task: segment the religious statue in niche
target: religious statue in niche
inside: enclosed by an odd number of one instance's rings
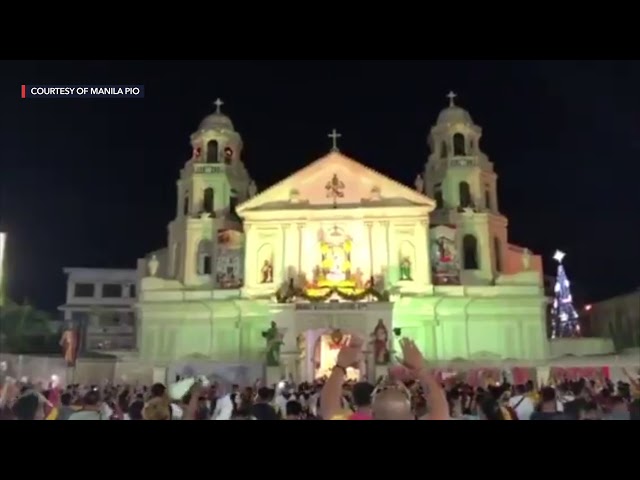
[[[284,336],[282,332],[278,328],[276,322],[272,321],[268,330],[262,332],[262,336],[266,341],[266,362],[267,366],[280,366],[280,354]]]
[[[455,241],[456,235],[456,228],[448,225],[441,225],[431,228],[431,250],[432,268],[434,276],[434,284],[460,284],[460,269],[457,249]]]
[[[233,152],[232,148],[228,147],[225,147],[224,152],[224,163],[228,165],[231,164],[233,157]]]
[[[411,271],[411,267],[412,267],[410,258],[407,256],[401,257],[400,266],[400,281],[412,281]]]
[[[340,329],[333,329],[330,334],[328,341],[328,345],[331,350],[339,350],[347,343],[348,339]]]
[[[321,256],[320,277],[318,283],[319,286],[326,286],[339,285],[345,282],[351,282],[351,271],[352,267],[351,263],[352,241],[341,229],[335,226],[328,235],[323,233],[320,243]]]
[[[264,284],[268,284],[273,283],[273,267],[272,260],[268,259],[265,259],[262,267],[261,268],[261,281],[260,283]]]
[[[242,266],[244,263],[243,259],[244,237],[242,233],[234,230],[222,230],[218,232],[217,239],[216,272],[216,287],[223,289],[236,289],[241,287],[243,283],[243,275]]]
[[[388,365],[390,361],[389,340],[388,332],[384,324],[382,319],[379,319],[375,328],[371,335],[371,343],[373,347],[374,361],[376,365]]]

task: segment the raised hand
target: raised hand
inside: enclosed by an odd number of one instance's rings
[[[341,348],[337,356],[336,365],[344,368],[357,367],[361,359],[363,342],[359,337],[353,336],[349,339],[349,343]]]
[[[426,362],[422,354],[413,340],[406,338],[401,338],[400,343],[402,354],[402,363],[405,367],[413,372],[416,372],[426,367]]]

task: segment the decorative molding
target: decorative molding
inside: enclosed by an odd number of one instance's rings
[[[327,198],[331,198],[335,207],[337,204],[337,200],[344,197],[344,191],[346,187],[343,181],[339,179],[337,173],[334,173],[332,177],[325,186],[325,189],[327,193]]]

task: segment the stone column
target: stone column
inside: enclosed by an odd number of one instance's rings
[[[281,229],[281,233],[282,239],[281,243],[282,249],[281,274],[280,273],[281,283],[288,281],[288,267],[292,265],[292,262],[290,262],[291,246],[288,238],[287,238],[289,230],[290,224],[282,224]]]
[[[293,233],[293,227],[291,230],[291,242],[289,242],[289,250],[291,251],[289,255],[289,265],[295,269],[296,278],[293,281],[297,282],[300,275],[300,252],[301,254],[300,236],[301,224],[297,223],[295,230],[295,236]]]
[[[431,284],[431,270],[429,248],[429,243],[427,230],[428,226],[428,221],[422,220],[416,223],[417,232],[416,233],[416,256],[415,277],[418,282],[426,285]]]
[[[246,222],[244,225],[245,240],[244,263],[244,282],[245,286],[254,287],[256,282],[256,269],[257,265],[255,241],[254,237],[256,233],[255,229],[252,229],[252,224]]]
[[[364,352],[364,356],[366,364],[366,370],[363,374],[369,382],[375,384],[377,380],[376,373],[376,369],[373,352],[371,350],[367,350]]]
[[[380,223],[384,231],[384,239],[386,259],[386,265],[385,284],[387,288],[392,285],[392,280],[390,260],[391,260],[390,245],[390,238],[389,227],[390,229],[389,221],[382,221]]]
[[[218,240],[217,229],[215,223],[212,229],[211,242],[211,252],[209,252],[211,260],[211,272],[209,280],[210,284],[215,288],[217,287],[218,255],[219,251],[218,246]],[[206,221],[212,222],[212,219],[207,218],[202,220],[203,224],[203,232],[204,230],[204,225]]]
[[[374,262],[373,245],[372,230],[373,226],[373,222],[367,221],[365,225],[367,229],[368,238],[369,258],[369,272],[365,281],[365,282],[374,275]]]
[[[184,273],[183,283],[189,285],[195,284],[197,257],[197,246],[200,239],[193,230],[187,228],[185,243],[185,249],[183,261],[185,265],[183,269]]]
[[[296,262],[297,268],[297,272],[298,278],[303,272],[306,276],[310,272],[304,272],[302,262],[303,232],[305,224],[303,223],[299,223],[295,226],[297,226],[298,241],[297,250],[297,264]]]

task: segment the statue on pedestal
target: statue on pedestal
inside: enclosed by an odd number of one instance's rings
[[[266,366],[280,366],[280,357],[281,347],[283,343],[283,333],[278,328],[276,322],[272,321],[269,329],[261,333],[266,342]]]
[[[415,189],[420,193],[424,193],[424,180],[421,174],[418,174],[414,182]]]
[[[381,366],[388,365],[390,361],[389,340],[388,332],[384,324],[382,319],[379,319],[375,328],[371,335],[371,343],[373,347],[374,364]]]
[[[75,325],[69,322],[66,327],[59,343],[62,348],[63,356],[68,367],[75,367],[75,365],[78,353],[78,330]]]
[[[272,283],[273,281],[273,267],[271,261],[267,259],[268,260],[265,260],[261,270],[262,279],[261,277],[261,283],[264,284]]]

